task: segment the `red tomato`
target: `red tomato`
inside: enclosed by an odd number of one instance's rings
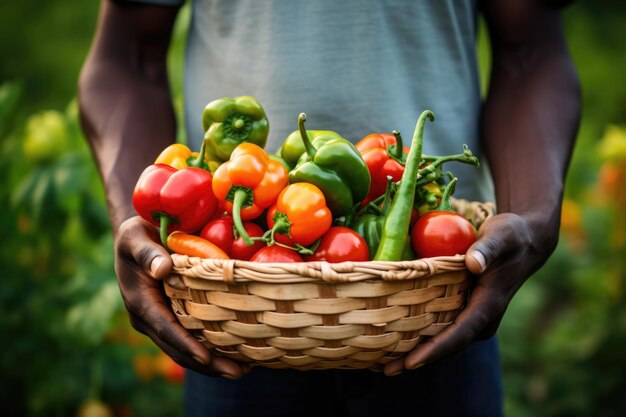
[[[452,256],[458,254],[464,254],[467,250],[476,240],[476,231],[472,224],[462,216],[456,213],[448,211],[430,211],[421,216],[417,221],[411,232],[411,244],[418,257],[423,258],[439,256]]]
[[[302,258],[296,251],[275,245],[270,246],[266,246],[261,249],[254,254],[249,260],[255,262],[267,263],[276,262],[286,263],[301,262],[304,260]]]
[[[313,254],[304,257],[306,261],[326,261],[330,263],[334,263],[348,261],[369,261],[369,250],[365,240],[358,233],[351,229],[343,226],[333,226],[322,237],[318,246]]]
[[[264,246],[263,241],[257,241],[251,246],[247,246],[241,237],[235,239],[234,234],[233,219],[229,215],[221,218],[215,219],[206,224],[200,233],[201,237],[213,243],[219,247],[233,259],[247,260],[256,252]],[[246,231],[250,237],[261,237],[264,233],[261,227],[254,223],[250,222],[243,222]]]

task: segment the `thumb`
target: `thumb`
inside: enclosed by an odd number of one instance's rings
[[[465,260],[466,266],[471,273],[475,275],[480,275],[489,267],[491,262],[498,257],[500,250],[500,243],[502,242],[499,231],[501,230],[498,226],[498,216],[494,216],[486,220],[480,228],[478,234],[478,240],[467,250]]]
[[[131,218],[123,223],[120,227],[116,242],[119,252],[123,258],[129,259],[126,254],[130,254],[131,259],[146,272],[145,273],[156,279],[163,279],[170,273],[172,266],[172,261],[170,255],[160,242],[158,234],[155,228],[146,222],[136,218]]]
[[[154,257],[150,263],[150,268],[149,268],[151,276],[156,279],[163,279],[170,273],[172,265],[171,259],[166,251],[165,254],[159,253]]]
[[[474,246],[470,247],[470,248],[466,254],[465,261],[466,266],[471,273],[475,275],[482,274],[487,268],[485,256],[477,249]]]
[[[478,239],[467,251],[465,261],[467,267],[472,274],[481,274],[490,267],[493,262],[501,257],[506,253],[519,247],[522,242],[520,236],[528,233],[523,222],[519,216],[509,213],[505,213],[496,215],[486,220],[479,230]]]

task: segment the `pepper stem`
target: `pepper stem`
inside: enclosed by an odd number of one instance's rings
[[[204,168],[206,164],[205,163],[206,151],[208,139],[208,136],[205,136],[202,142],[201,149],[200,147],[199,155],[195,158],[191,158],[187,161],[187,165],[190,167]]]
[[[234,192],[233,201],[232,213],[234,225],[236,230],[239,235],[243,239],[246,246],[250,247],[255,243],[249,236],[244,226],[242,221],[240,212],[248,198],[248,192],[244,189],[239,188]]]
[[[265,241],[269,245],[278,244],[275,239],[274,235],[277,233],[285,234],[290,236],[291,223],[288,218],[286,214],[277,211],[273,217],[274,225],[265,235],[269,235],[269,239]]]
[[[389,152],[390,157],[400,162],[404,159],[403,156],[404,156],[403,151],[403,141],[400,132],[396,130],[392,132],[396,139],[396,144],[390,147]]]
[[[389,175],[386,177],[387,181],[386,188],[384,196],[383,205],[381,210],[381,214],[382,216],[386,216],[388,212],[391,205],[391,193],[393,180],[392,176]]]
[[[167,250],[171,252],[167,244],[168,232],[168,228],[171,222],[171,218],[168,216],[163,214],[159,216],[159,220],[160,226],[159,225],[160,238],[163,245]]]
[[[442,211],[453,211],[451,206],[450,199],[455,188],[458,178],[454,177],[449,183],[444,190],[442,195],[440,204],[437,210]]]
[[[309,139],[308,135],[305,128],[306,117],[307,118],[305,113],[301,113],[298,117],[298,126],[301,138],[303,142],[305,150],[308,156],[308,159],[311,160],[315,157],[316,151],[315,147],[314,147]]]
[[[472,165],[476,167],[480,167],[480,163],[478,159],[465,144],[463,147],[464,151],[460,154],[441,156],[432,156],[422,155],[422,161],[429,162],[426,166],[418,171],[419,175],[418,180],[416,184],[416,188],[419,188],[432,181],[440,175],[435,171],[445,163],[453,161]]]

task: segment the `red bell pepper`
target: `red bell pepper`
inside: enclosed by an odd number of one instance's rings
[[[132,196],[132,203],[139,216],[160,228],[161,241],[167,248],[167,233],[176,230],[191,233],[198,231],[215,215],[218,204],[212,190],[212,175],[206,170],[199,168],[191,167],[178,170],[166,164],[152,164],[145,169],[138,180]]]
[[[371,201],[385,194],[386,184],[389,175],[395,183],[401,179],[409,148],[402,145],[402,139],[398,131],[394,131],[393,134],[383,133],[375,133],[368,135],[362,139],[355,145],[361,154],[370,172],[371,182],[369,193],[362,203],[363,207]]]

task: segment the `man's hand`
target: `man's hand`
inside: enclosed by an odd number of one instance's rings
[[[169,306],[169,301],[164,293],[161,281],[171,272],[172,264],[170,256],[160,243],[158,233],[152,225],[137,216],[125,221],[120,227],[115,240],[115,249],[116,255],[115,268],[122,296],[132,324],[135,329],[151,338],[155,344],[182,366],[201,373],[214,376],[218,375],[232,379],[240,379],[249,369],[248,365],[241,365],[227,358],[211,356],[208,350],[179,324]]]
[[[523,217],[508,213],[497,215],[487,220],[481,227],[478,240],[468,251],[466,257],[466,265],[470,272],[476,276],[476,282],[470,294],[465,308],[448,328],[411,352],[404,358],[388,364],[383,371],[388,375],[395,375],[405,370],[415,369],[442,358],[459,352],[476,340],[489,338],[494,335],[513,296],[531,274],[543,264],[554,248],[539,248],[534,244],[529,223]],[[552,227],[538,231],[542,233],[550,229],[553,236],[556,229]],[[550,240],[546,235],[537,240],[543,242]]]
[[[521,286],[549,257],[557,244],[563,186],[578,126],[580,105],[580,87],[563,34],[559,11],[554,3],[529,0],[510,2],[483,0],[480,4],[491,36],[492,70],[489,91],[481,113],[481,131],[484,151],[494,182],[498,215],[487,220],[480,229],[479,240],[467,251],[466,262],[469,271],[476,275],[476,284],[464,309],[450,326],[401,360],[388,364],[384,370],[387,375],[396,374],[404,369],[412,369],[459,352],[474,341],[494,335],[513,296]]]

